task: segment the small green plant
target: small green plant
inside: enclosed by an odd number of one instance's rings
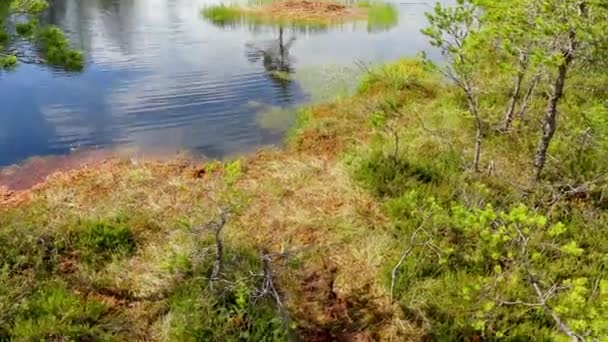
[[[360,8],[368,8],[372,6],[372,2],[368,0],[360,0],[356,2],[355,5]]]
[[[110,259],[115,256],[123,256],[131,254],[136,249],[136,241],[135,237],[129,228],[122,224],[114,224],[103,222],[89,222],[84,224],[84,228],[79,234],[78,248],[83,252],[85,258],[91,261],[105,261]]]
[[[393,98],[387,97],[380,103],[379,107],[371,116],[371,122],[373,127],[382,134],[385,140],[391,140],[393,147],[390,157],[397,161],[401,154],[400,145],[400,134],[402,129],[401,124],[402,124],[403,110],[398,104],[398,102]]]
[[[377,151],[355,163],[354,177],[360,181],[375,194],[380,197],[396,197],[412,188],[417,188],[422,184],[426,184],[439,181],[439,176],[431,168],[411,162],[403,158],[394,158]]]
[[[222,274],[222,280],[216,283],[212,289],[200,276],[204,274],[208,274],[211,270],[205,267],[196,270],[197,275],[185,283],[179,285],[168,299],[170,316],[166,333],[172,340],[189,341],[214,341],[237,340],[266,341],[285,341],[287,334],[286,328],[273,300],[259,295],[258,287],[261,281],[251,270],[261,268],[258,258],[249,251],[227,248],[225,258],[228,262]],[[207,262],[204,266],[212,266]]]
[[[584,235],[578,236],[570,227],[560,222],[550,224],[545,216],[538,214],[521,204],[504,211],[496,210],[490,204],[483,208],[467,208],[459,204],[447,208],[432,198],[422,198],[411,191],[406,199],[393,203],[391,213],[403,219],[399,225],[409,231],[409,245],[413,250],[410,261],[401,262],[392,277],[397,279],[396,292],[406,310],[423,310],[425,316],[434,323],[433,334],[437,339],[443,336],[484,336],[490,338],[509,336],[513,338],[532,336],[536,339],[558,338],[566,332],[579,336],[605,336],[608,332],[605,328],[608,305],[599,286],[607,281],[602,273],[593,267],[576,266],[592,262],[583,246]],[[425,262],[421,263],[420,255],[433,252],[433,257],[425,256]],[[593,296],[590,283],[597,289]]]
[[[63,340],[80,340],[103,339],[111,338],[112,334],[105,330],[99,323],[101,318],[107,311],[105,305],[92,299],[82,299],[68,291],[64,283],[56,282],[43,284],[35,294],[20,305],[9,333],[11,337],[17,340],[46,340],[50,339]]]
[[[230,162],[225,165],[224,174],[224,180],[229,184],[233,184],[241,176],[243,172],[243,168],[242,161],[239,159],[235,159],[234,161]]]

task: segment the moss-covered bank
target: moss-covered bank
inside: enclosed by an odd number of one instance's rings
[[[186,159],[163,162],[111,159],[94,168],[83,168],[59,175],[0,208],[0,339],[30,340],[51,339],[195,341],[257,340],[453,340],[509,337],[535,340],[564,338],[552,315],[589,336],[606,339],[608,307],[606,184],[598,180],[583,193],[563,191],[549,182],[529,187],[527,179],[532,170],[525,156],[532,153],[532,136],[523,130],[486,136],[486,173],[470,173],[463,165],[470,154],[470,121],[461,114],[465,104],[460,94],[418,60],[402,60],[373,70],[363,79],[357,94],[301,110],[284,150],[268,149],[228,162],[193,162]],[[565,136],[553,152],[557,156],[568,155]],[[545,303],[536,295],[536,286],[547,295]],[[555,175],[568,165],[555,166],[548,171]],[[565,112],[564,116],[572,127],[580,125]]]

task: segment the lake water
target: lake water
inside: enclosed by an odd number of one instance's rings
[[[331,93],[328,84],[337,79],[346,86],[353,83],[357,68],[354,62],[375,63],[413,55],[428,48],[427,39],[419,33],[425,25],[424,12],[430,10],[434,1],[393,2],[399,13],[399,24],[385,30],[369,30],[365,23],[352,23],[321,30],[235,25],[221,28],[201,18],[200,9],[215,2],[208,0],[55,0],[43,18],[44,22],[53,23],[64,29],[73,45],[84,52],[86,63],[83,73],[69,73],[42,66],[21,64],[15,71],[0,73],[0,166],[19,163],[33,156],[60,155],[83,149],[102,149],[121,146],[168,151],[187,150],[213,157],[219,157],[250,151],[262,145],[280,143],[286,125],[267,127],[260,118],[261,113],[280,108],[289,108],[308,101],[311,97]],[[291,82],[271,75],[272,65],[262,52],[276,50],[280,42],[286,50],[282,63],[294,76]]]

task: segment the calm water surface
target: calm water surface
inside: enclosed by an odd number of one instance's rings
[[[370,33],[365,23],[351,23],[321,31],[317,30],[239,25],[218,27],[200,17],[201,8],[214,2],[207,0],[55,0],[42,20],[64,28],[74,46],[85,51],[86,65],[84,72],[74,74],[35,65],[20,65],[15,71],[0,73],[0,166],[18,163],[32,156],[65,154],[78,149],[103,148],[126,145],[144,149],[187,150],[215,157],[250,151],[258,146],[280,142],[283,132],[260,125],[259,115],[263,108],[291,107],[309,100],[312,90],[323,90],[300,81],[331,65],[355,69],[355,61],[374,63],[413,55],[428,48],[427,41],[418,31],[425,25],[424,14],[435,1],[393,2],[399,11],[399,24],[387,30]],[[297,76],[292,82],[278,79],[268,72],[275,69],[287,70]],[[338,68],[336,74],[347,81],[354,77]],[[277,61],[272,57],[282,45],[283,57]]]

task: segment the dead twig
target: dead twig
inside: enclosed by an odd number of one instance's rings
[[[261,298],[270,297],[275,303],[279,311],[284,329],[289,333],[289,326],[290,318],[282,295],[278,288],[276,280],[276,273],[273,266],[273,258],[279,257],[280,258],[285,258],[295,253],[299,253],[299,250],[293,250],[282,253],[269,253],[266,249],[262,249],[260,255],[260,260],[262,264],[262,274],[261,272],[262,281],[261,285],[257,290],[254,296],[254,302]],[[288,335],[290,340],[295,340],[292,336]]]
[[[531,279],[532,286],[539,300],[539,304],[543,307],[544,311],[551,316],[555,323],[562,332],[571,338],[571,340],[576,342],[580,341],[584,341],[583,337],[573,332],[555,313],[546,303],[546,301],[551,295],[549,292],[544,294],[541,290],[539,284],[536,280]]]
[[[410,241],[407,248],[403,251],[398,262],[393,268],[391,272],[391,277],[390,296],[392,302],[394,295],[394,290],[397,274],[397,272],[405,260],[416,244],[415,243],[416,238],[419,232],[421,232],[425,223],[426,223],[430,216],[425,217],[420,225],[414,232],[410,238]]]
[[[571,338],[571,340],[575,342],[584,341],[583,337],[573,332],[560,318],[546,302],[559,290],[564,289],[555,285],[554,285],[545,292],[542,291],[538,281],[531,273],[530,268],[527,251],[527,244],[530,238],[526,238],[522,232],[515,226],[519,236],[518,241],[521,245],[521,255],[523,259],[523,266],[524,270],[527,274],[528,282],[535,292],[538,302],[536,303],[520,303],[523,305],[532,306],[530,305],[542,307],[544,312],[551,317],[561,332],[562,332]],[[517,301],[512,303],[517,303]]]
[[[209,283],[211,288],[213,288],[213,283],[220,279],[220,275],[222,274],[224,266],[223,261],[223,256],[224,246],[222,237],[221,233],[227,221],[231,211],[230,209],[225,209],[220,212],[219,218],[207,224],[207,228],[213,231],[215,235],[216,255],[212,273],[210,277]]]

